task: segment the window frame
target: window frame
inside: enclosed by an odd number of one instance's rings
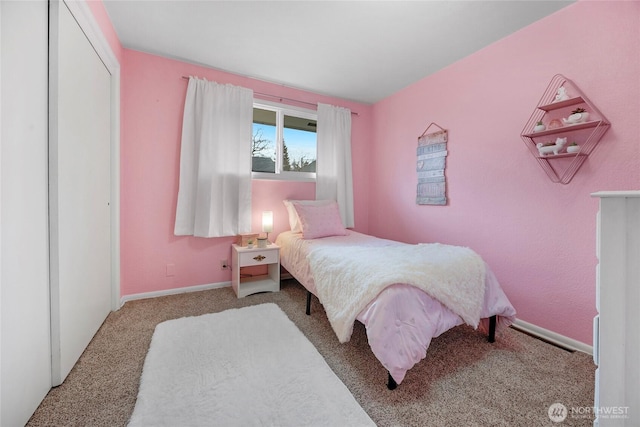
[[[304,119],[313,120],[317,123],[317,111],[299,107],[268,101],[254,99],[253,108],[257,108],[276,112],[276,158],[275,173],[265,172],[257,172],[251,171],[252,179],[263,180],[273,180],[303,182],[316,182],[316,172],[305,172],[283,171],[282,166],[284,119],[285,115]],[[317,166],[317,138],[316,140],[316,168]]]

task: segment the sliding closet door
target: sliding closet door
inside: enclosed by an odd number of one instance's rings
[[[111,76],[64,2],[52,1],[50,5],[50,214],[52,381],[53,385],[61,384],[108,314],[111,308],[111,280],[110,179]]]
[[[0,426],[24,426],[51,386],[50,378],[49,253],[48,241],[47,162],[47,94],[48,5],[46,1],[0,1],[0,256]]]

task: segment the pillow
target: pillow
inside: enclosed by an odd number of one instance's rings
[[[298,218],[298,215],[294,206],[293,207],[293,203],[316,206],[327,205],[334,203],[337,203],[333,200],[283,200],[284,205],[287,209],[289,220],[290,228],[292,232],[298,233],[302,233],[302,228]]]
[[[305,239],[312,239],[324,237],[346,235],[347,233],[341,220],[339,209],[337,203],[333,202],[329,204],[313,205],[296,202],[292,202],[298,217],[302,230],[302,237]]]

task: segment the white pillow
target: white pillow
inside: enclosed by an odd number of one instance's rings
[[[292,232],[298,233],[302,233],[302,226],[299,219],[298,215],[293,204],[295,202],[303,205],[322,206],[328,205],[336,202],[333,200],[283,200],[284,205],[287,209],[289,220],[290,228]]]

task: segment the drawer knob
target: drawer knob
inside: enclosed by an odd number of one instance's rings
[[[262,255],[259,255],[255,257],[252,258],[257,261],[261,261],[265,259],[266,257]]]

